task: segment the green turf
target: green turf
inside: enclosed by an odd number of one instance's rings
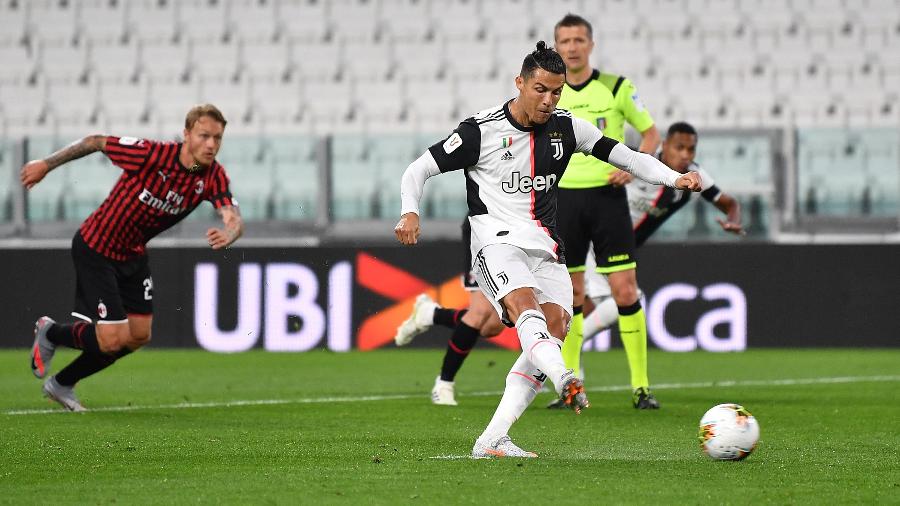
[[[78,386],[83,403],[94,408],[132,406],[130,411],[9,415],[11,411],[51,409],[27,367],[27,351],[0,351],[0,504],[73,503],[391,504],[404,503],[444,504],[497,502],[501,504],[868,503],[900,502],[898,376],[899,350],[755,351],[737,354],[651,354],[651,372],[663,410],[643,413],[630,408],[630,394],[621,388],[627,375],[622,351],[589,354],[585,357],[593,406],[582,415],[543,409],[551,394],[543,393],[510,432],[515,442],[542,455],[536,460],[435,460],[436,455],[466,455],[495,408],[513,353],[490,350],[474,351],[458,379],[458,408],[430,406],[428,395],[442,352],[409,350],[338,354],[320,351],[301,354],[253,353],[222,355],[193,351],[143,350]],[[759,419],[762,435],[759,450],[744,462],[714,462],[700,454],[696,438],[698,420],[705,410],[720,402],[741,402]],[[348,402],[317,402],[173,409],[161,405],[278,399],[291,401],[366,395],[412,397]],[[796,385],[772,384],[774,379],[889,376],[874,380]],[[62,352],[54,364],[58,366],[74,355]]]

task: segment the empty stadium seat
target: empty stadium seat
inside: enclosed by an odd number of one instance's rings
[[[327,9],[328,2],[303,0],[286,0],[279,3],[278,8],[278,33],[286,39],[304,42],[321,42],[329,32],[329,21]]]
[[[179,24],[178,9],[179,2],[152,0],[135,0],[128,3],[127,7],[124,33],[129,39],[135,37],[141,41],[155,44],[166,43],[172,43],[180,33],[183,27]]]
[[[377,21],[384,31],[386,36],[395,41],[412,42],[419,42],[434,37],[434,27],[430,12],[434,5],[430,2],[415,0],[391,0],[383,2]]]
[[[238,43],[229,43],[208,39],[193,39],[190,44],[188,65],[190,78],[198,78],[204,80],[232,81],[239,77],[240,64],[239,53],[240,47]]]
[[[290,46],[284,42],[256,41],[244,40],[240,45],[240,65],[242,76],[254,80],[281,80],[288,76],[291,64],[290,53]]]
[[[0,67],[0,83],[4,84],[14,82],[19,82],[24,83],[31,75],[34,71],[36,66],[36,61],[29,53],[27,47],[19,44],[11,44],[9,45],[0,45],[0,62],[4,62]]]
[[[245,0],[235,0],[230,3],[230,10],[227,22],[226,35],[232,40],[243,40],[249,42],[272,42],[276,39],[279,13],[278,8],[280,3],[275,1]]]
[[[88,64],[89,78],[96,79],[102,82],[124,82],[133,81],[138,77],[140,68],[139,51],[139,46],[137,42],[119,43],[117,41],[109,42],[98,39],[91,39],[87,41],[88,51]]]
[[[22,2],[29,9],[27,29],[27,35],[34,44],[73,45],[77,42],[78,25],[77,20],[77,3],[73,2],[50,1],[46,2],[35,1],[31,2]]]
[[[127,11],[134,2],[126,2],[110,0],[87,0],[81,2],[79,15],[77,20],[78,32],[80,40],[89,40],[97,42],[94,46],[111,45],[122,40],[125,33]]]

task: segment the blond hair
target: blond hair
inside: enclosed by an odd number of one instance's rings
[[[194,106],[194,107],[189,110],[185,118],[185,130],[191,130],[194,124],[202,117],[208,117],[222,124],[223,128],[228,124],[222,113],[216,106],[207,103]]]

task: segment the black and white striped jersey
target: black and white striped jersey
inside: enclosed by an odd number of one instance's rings
[[[526,249],[545,250],[561,261],[564,248],[556,236],[557,184],[574,152],[589,154],[603,135],[598,129],[586,121],[572,116],[568,111],[557,109],[545,124],[528,127],[522,126],[511,116],[508,103],[482,111],[462,122],[446,139],[433,145],[429,150],[441,172],[465,170],[469,218],[472,228],[472,251],[477,252],[486,245],[498,243],[510,244]]]
[[[685,206],[690,200],[691,192],[653,184],[636,178],[626,185],[628,201],[635,235],[636,245],[640,246],[668,219],[676,212]],[[703,198],[712,203],[716,202],[721,194],[711,175],[696,163],[692,162],[687,171],[697,171],[701,177],[701,194]],[[656,157],[661,158],[658,151]]]

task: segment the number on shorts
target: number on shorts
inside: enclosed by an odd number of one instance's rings
[[[152,300],[153,298],[152,289],[153,291],[153,285],[152,278],[148,277],[143,280],[144,292],[144,300]]]

